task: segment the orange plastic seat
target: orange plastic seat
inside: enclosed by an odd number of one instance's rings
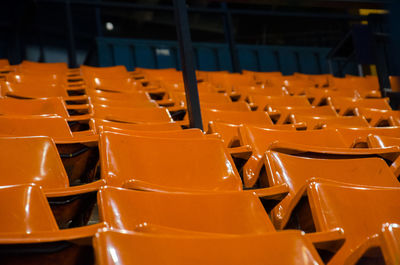
[[[105,120],[98,119],[94,119],[95,125],[98,129],[99,126],[104,126],[125,130],[130,130],[151,131],[164,131],[177,130],[181,130],[182,128],[181,126],[176,123],[171,122],[157,123],[142,123],[138,124],[126,123],[116,122]]]
[[[336,110],[338,111],[339,115],[354,115],[354,109],[358,107],[369,108],[379,109],[384,110],[391,110],[391,108],[388,102],[388,98],[368,99],[357,99],[342,97],[332,97],[334,98],[329,98],[329,104],[330,104],[335,107]]]
[[[243,180],[246,187],[253,187],[256,183],[262,170],[264,153],[269,149],[291,154],[313,154],[318,156],[333,155],[360,156],[371,155],[378,156],[397,155],[399,151],[397,147],[383,149],[379,148],[363,149],[349,148],[341,135],[337,130],[328,129],[324,130],[315,130],[299,131],[281,130],[265,129],[252,126],[245,126],[240,129],[240,136],[244,145],[251,145],[252,155],[244,165],[242,170],[243,174]]]
[[[126,67],[121,65],[108,67],[95,67],[83,65],[81,65],[80,68],[82,75],[86,77],[87,78],[93,77],[104,78],[127,78],[129,77],[129,73],[127,72]]]
[[[212,139],[205,139],[203,134],[196,129],[189,134],[184,130],[158,133],[140,132],[131,135],[108,132],[102,133],[100,137],[101,162],[102,178],[106,180],[107,184],[119,187],[121,186],[135,189],[152,190],[163,190],[222,191],[233,190],[240,191],[242,187],[239,175],[229,154],[220,140]]]
[[[98,90],[88,90],[87,92],[90,97],[93,98],[103,98],[109,100],[131,101],[150,101],[151,99],[148,93],[140,91],[128,92],[114,92]]]
[[[240,102],[224,103],[202,103],[200,104],[202,109],[212,109],[226,111],[251,111],[250,105],[243,101],[238,101]]]
[[[164,122],[171,122],[173,121],[167,109],[163,108],[133,108],[111,107],[97,106],[94,111],[94,117],[98,119],[102,119],[112,121],[131,123],[140,123],[159,122],[157,123]]]
[[[370,127],[370,126],[366,119],[362,117],[352,117],[354,116],[349,117],[321,116],[316,116],[300,115],[292,114],[291,117],[293,123],[304,123],[308,130],[328,128],[362,128],[366,127],[366,128]]]
[[[391,87],[392,91],[399,92],[400,92],[400,76],[389,76]]]
[[[367,143],[369,147],[374,148],[382,148],[399,147],[400,145],[400,136],[399,138],[395,137],[384,136],[374,135],[371,134],[367,136]],[[394,161],[391,165],[391,169],[397,177],[400,175],[400,158],[398,155],[395,159],[391,159]]]
[[[100,220],[104,220],[110,229],[142,232],[160,233],[173,230],[211,234],[229,234],[233,235],[256,234],[262,234],[276,231],[275,230],[262,204],[259,199],[255,194],[248,192],[199,193],[179,193],[147,192],[108,187],[104,187],[98,192],[99,210]]]
[[[0,136],[49,136],[55,141],[64,165],[71,181],[82,178],[82,176],[87,176],[91,178],[94,176],[96,164],[98,160],[98,149],[97,147],[98,137],[92,130],[80,132],[71,132],[67,122],[64,118],[57,116],[49,116],[45,117],[37,116],[0,116]]]
[[[250,96],[249,97],[249,101],[254,104],[258,107],[257,110],[264,111],[270,111],[272,110],[276,107],[312,107],[306,97],[300,96],[287,96],[277,97],[256,95],[252,95]]]
[[[379,127],[377,128],[339,128],[337,129],[342,136],[347,145],[353,147],[368,147],[367,140],[367,136],[371,134],[376,135],[383,136],[398,137],[400,134],[400,127]]]
[[[15,246],[18,244],[29,244],[73,240],[91,237],[95,234],[98,229],[104,227],[102,223],[81,227],[65,229],[59,229],[60,225],[54,214],[55,210],[50,199],[50,205],[42,190],[38,186],[32,185],[16,185],[14,186],[4,186],[0,187],[0,207],[3,214],[0,231],[0,247],[6,244],[11,244]],[[11,258],[12,252],[7,255],[2,257],[2,263]],[[26,256],[22,256],[20,251],[20,256],[14,257],[17,260],[27,258]],[[43,252],[45,252],[45,245],[41,245]],[[2,247],[2,254],[4,254],[4,249]]]
[[[338,115],[333,107],[329,106],[306,107],[283,107],[275,106],[273,111],[268,111],[268,113],[273,121],[277,124],[289,124],[293,123],[293,121],[291,115],[292,114],[312,116],[330,116],[334,117],[338,116]]]
[[[262,235],[253,235],[236,237],[226,236],[210,237],[161,235],[149,235],[138,233],[120,233],[113,231],[104,231],[97,233],[94,241],[97,264],[106,265],[129,264],[142,264],[188,265],[186,264],[200,265],[207,264],[211,265],[228,264],[232,265],[251,264],[281,264],[285,265],[298,264],[324,264],[312,244],[307,240],[297,231],[273,233]]]
[[[383,225],[387,223],[393,223],[398,224],[400,221],[399,209],[400,211],[400,188],[377,187],[367,186],[357,186],[335,182],[330,183],[325,181],[321,182],[310,182],[307,188],[307,195],[316,230],[321,232],[334,230],[339,228],[343,230],[346,240],[341,248],[330,260],[329,264],[355,264],[359,261],[369,262],[375,262],[375,264],[383,264],[384,260],[379,260],[380,257],[374,253],[373,249],[382,244],[379,237]],[[306,213],[309,219],[309,213]]]
[[[239,128],[244,126],[242,125],[244,124],[235,124],[220,122],[209,122],[209,127],[208,133],[215,134],[219,134],[221,137],[221,139],[226,147],[238,147],[243,146],[240,136]],[[279,130],[294,130],[297,128],[293,125],[289,124],[284,124],[286,125],[268,125],[261,128],[265,128]]]
[[[98,106],[108,107],[127,108],[151,108],[158,107],[158,105],[155,101],[151,100],[132,99],[130,98],[125,100],[107,99],[108,98],[93,97],[92,99],[91,97],[91,102],[94,106],[95,110]]]
[[[21,100],[10,98],[0,99],[0,114],[5,115],[40,115],[49,114],[58,115],[65,118],[69,117],[65,102],[60,98],[51,98],[39,99],[25,100]]]
[[[288,195],[273,210],[271,214],[271,219],[277,228],[282,229],[287,225],[291,213],[302,197],[308,180],[314,178],[336,181],[354,184],[375,186],[400,187],[400,183],[382,158],[375,158],[330,159],[295,156],[277,152],[267,151],[265,157],[266,159],[264,164],[266,169],[267,174],[262,176],[259,180],[261,187],[267,187],[271,185],[287,183],[290,190]]]
[[[225,111],[209,109],[202,109],[203,128],[206,130],[210,121],[217,122],[222,122],[234,124],[256,124],[262,126],[269,126],[273,125],[273,123],[266,112],[254,112],[232,111]]]
[[[367,108],[359,108],[355,109],[355,111],[356,115],[359,116],[365,117],[365,119],[369,122],[372,127],[383,127],[396,126],[400,126],[400,111],[388,110],[383,110]]]

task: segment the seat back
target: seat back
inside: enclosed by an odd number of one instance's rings
[[[111,107],[107,107],[99,105],[95,108],[94,113],[95,118],[103,119],[113,121],[133,123],[138,123],[161,122],[171,122],[173,121],[167,109],[163,108],[133,108]]]
[[[54,142],[48,137],[0,137],[0,170],[4,176],[0,180],[0,186],[35,183],[45,189],[50,189],[65,188],[69,186],[68,178]]]
[[[0,99],[0,113],[4,115],[40,115],[49,114],[58,115],[62,117],[69,117],[65,102],[59,96],[54,98],[33,99],[29,100],[21,100],[10,98]]]
[[[239,175],[229,154],[220,140],[212,139],[206,139],[198,133],[186,136],[187,139],[170,138],[182,135],[179,131],[170,136],[163,132],[164,138],[147,137],[136,135],[137,136],[107,132],[102,133],[100,137],[100,149],[102,177],[106,179],[108,184],[120,186],[125,183],[135,181],[144,182],[150,185],[173,189],[213,191],[220,190],[241,190],[241,183]],[[146,133],[150,136],[153,133]],[[162,136],[156,133],[158,137]]]
[[[108,225],[112,229],[121,229],[131,231],[137,231],[146,230],[146,226],[150,226],[154,225],[168,228],[199,232],[223,234],[257,234],[275,231],[260,201],[256,195],[251,193],[241,192],[209,193],[173,193],[136,191],[107,187],[101,189],[98,194],[99,200],[99,213],[101,217]]]

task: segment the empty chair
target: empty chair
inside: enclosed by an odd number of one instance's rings
[[[384,224],[389,223],[399,224],[400,220],[399,210],[400,212],[400,188],[379,187],[365,186],[358,186],[334,182],[330,183],[326,181],[318,181],[312,182],[307,186],[307,191],[308,200],[314,222],[310,227],[310,222],[302,224],[311,228],[312,231],[328,232],[339,228],[343,230],[346,241],[337,253],[330,260],[329,264],[355,264],[361,259],[365,262],[375,262],[375,264],[382,264],[384,263],[373,249],[382,244],[378,237]],[[310,212],[301,212],[297,212],[299,220],[306,214],[308,219],[310,216]]]
[[[261,234],[275,231],[275,230],[265,210],[258,197],[254,193],[240,192],[206,193],[179,193],[147,192],[108,187],[104,187],[98,192],[99,210],[100,219],[105,221],[110,229],[118,230],[137,231],[137,232],[144,231],[162,232],[166,230],[183,230],[200,233],[229,234],[233,235],[256,234]]]
[[[380,127],[399,126],[400,124],[400,111],[388,110],[383,110],[367,108],[359,108],[355,109],[355,111],[356,115],[359,116],[365,117],[365,119],[369,122],[372,127]]]
[[[220,110],[225,111],[251,111],[250,105],[243,101],[238,101],[240,102],[224,103],[201,103],[201,108],[210,109]]]
[[[64,165],[66,169],[71,181],[88,177],[92,178],[95,173],[95,169],[98,158],[98,147],[97,149],[98,136],[91,130],[79,132],[71,132],[66,119],[58,116],[49,116],[45,117],[37,116],[0,116],[0,136],[49,136],[55,141]]]
[[[322,130],[293,131],[287,130],[281,130],[265,129],[252,126],[245,126],[240,129],[240,135],[243,145],[251,145],[252,155],[244,165],[242,170],[244,183],[246,187],[252,187],[256,184],[263,166],[263,154],[269,149],[291,154],[307,154],[312,153],[319,156],[326,155],[347,155],[352,156],[377,155],[382,156],[398,154],[399,150],[397,147],[380,149],[381,148],[363,149],[349,148],[341,135],[335,130],[330,129]]]
[[[129,98],[125,100],[121,99],[110,99],[99,97],[93,97],[92,99],[91,97],[91,102],[94,106],[94,108],[97,108],[98,106],[107,107],[131,108],[153,108],[158,107],[158,105],[155,101],[151,100],[133,99]]]
[[[53,213],[53,208],[51,200],[49,205],[48,200],[41,189],[37,186],[33,185],[15,185],[13,186],[4,186],[0,187],[0,206],[3,216],[0,231],[0,245],[7,244],[21,244],[62,241],[89,237],[93,236],[99,228],[103,227],[102,223],[81,227],[65,229],[60,229],[57,221]],[[2,249],[2,263],[4,263],[3,257],[4,249]]]
[[[292,114],[292,123],[304,123],[308,130],[328,128],[366,128],[370,127],[369,123],[362,117],[356,117],[350,116],[350,117],[320,116],[316,116],[300,115]]]
[[[366,99],[358,99],[343,97],[331,97],[333,98],[329,98],[329,104],[331,104],[338,111],[339,115],[354,115],[354,109],[358,107],[369,108],[379,109],[384,110],[391,110],[391,108],[388,102],[388,98]]]
[[[224,122],[234,124],[251,124],[263,126],[269,126],[273,125],[273,123],[266,112],[254,112],[232,111],[223,111],[210,109],[206,109],[202,111],[203,126],[206,131],[209,121],[218,122]]]
[[[257,110],[263,111],[272,110],[276,107],[312,107],[306,97],[300,96],[285,96],[277,97],[257,95],[253,95],[249,96],[249,101],[257,106]]]
[[[97,264],[106,265],[129,264],[142,264],[188,265],[186,264],[200,265],[207,264],[211,265],[228,264],[232,265],[253,264],[323,264],[318,254],[312,244],[297,231],[273,233],[262,235],[254,235],[235,237],[225,236],[211,237],[163,235],[149,235],[138,233],[121,233],[113,231],[102,231],[97,233],[94,241]]]
[[[293,123],[292,119],[291,114],[304,115],[311,116],[309,115],[318,116],[330,116],[334,117],[338,116],[338,115],[335,110],[332,106],[305,107],[282,107],[276,106],[273,111],[268,111],[268,113],[273,121],[277,124],[288,124]]]
[[[288,185],[290,190],[288,195],[273,210],[271,214],[271,218],[277,228],[283,229],[289,220],[291,212],[301,199],[308,179],[314,178],[330,180],[355,184],[375,186],[400,187],[400,183],[382,158],[375,158],[330,159],[295,156],[277,152],[267,151],[265,157],[265,166],[267,174],[262,176],[259,180],[260,186],[267,186],[284,183]]]
[[[60,98],[46,98],[42,99],[22,100],[10,98],[6,98],[4,99],[0,99],[0,114],[5,115],[42,115],[49,114],[58,115],[62,117],[69,117],[65,102]]]
[[[376,128],[339,128],[337,129],[342,136],[344,140],[348,146],[357,147],[368,147],[367,140],[367,136],[371,134],[376,135],[383,136],[398,137],[400,134],[400,127],[380,127]]]
[[[161,122],[171,122],[173,121],[167,109],[163,108],[131,108],[113,107],[97,106],[94,111],[94,117],[100,119],[108,120],[113,121],[131,123],[138,123]]]
[[[374,148],[382,148],[399,147],[400,145],[400,136],[398,139],[397,137],[381,136],[371,134],[367,136],[367,143],[369,147]],[[397,157],[390,159],[394,161],[391,165],[391,168],[395,175],[395,176],[399,176],[400,174],[400,158],[398,155]]]
[[[109,121],[107,120],[95,119],[94,121],[96,127],[103,126],[111,127],[119,129],[128,130],[152,131],[161,131],[178,130],[182,130],[181,126],[176,123],[171,122],[149,123],[131,124],[133,123],[125,123]]]
[[[228,152],[223,146],[221,140],[211,139],[204,140],[204,136],[190,134],[184,139],[171,139],[171,137],[177,137],[183,133],[177,134],[179,131],[168,137],[168,132],[152,134],[162,138],[148,137],[137,135],[127,135],[110,132],[103,132],[100,137],[101,162],[102,178],[106,180],[108,185],[121,186],[137,189],[152,190],[187,190],[210,191],[222,191],[233,190],[240,191],[242,187],[239,175]]]

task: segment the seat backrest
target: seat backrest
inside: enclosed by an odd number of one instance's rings
[[[240,192],[208,193],[173,193],[137,191],[107,187],[101,189],[98,194],[99,200],[99,213],[101,217],[111,229],[121,229],[131,231],[139,231],[147,226],[153,225],[170,228],[199,232],[225,234],[257,234],[275,231],[258,197],[254,193]]]
[[[370,134],[370,135],[367,136],[367,142],[369,147],[374,148],[383,148],[393,146],[400,146],[400,135],[397,137],[382,136]]]
[[[100,137],[100,150],[102,177],[106,179],[108,184],[120,186],[132,180],[140,181],[157,186],[173,189],[201,190],[205,191],[216,190],[241,190],[241,183],[239,175],[229,154],[223,146],[221,141],[216,139],[207,139],[196,134],[198,136],[190,136],[183,139],[171,138],[172,136],[162,138],[126,135],[110,132],[103,132]]]
[[[400,127],[381,127],[377,128],[337,128],[338,132],[342,135],[343,139],[346,141],[347,145],[351,145],[357,140],[358,142],[358,140],[366,142],[366,137],[370,134],[382,136],[399,137],[400,133]]]
[[[0,136],[47,136],[57,138],[69,138],[74,137],[66,120],[66,119],[59,116],[14,116],[8,115],[6,116],[0,116]]]
[[[211,121],[224,122],[234,124],[247,124],[268,125],[274,125],[267,113],[263,112],[254,112],[232,111],[224,111],[209,109],[203,109],[202,112],[203,124],[206,125]]]
[[[178,130],[182,130],[181,126],[177,124],[172,122],[156,123],[146,123],[136,124],[126,123],[116,122],[98,119],[95,119],[95,124],[97,127],[100,126],[104,126],[111,127],[119,129],[127,130],[148,131],[163,131]]]
[[[212,109],[224,111],[246,111],[250,112],[251,111],[250,107],[247,103],[243,101],[238,101],[240,102],[224,103],[201,103],[201,108],[210,109]]]
[[[51,114],[58,115],[65,118],[69,116],[65,103],[62,98],[58,97],[52,98],[35,99],[27,100],[22,100],[10,98],[0,99],[0,114],[7,115],[36,115]]]
[[[67,91],[65,86],[62,86],[57,84],[53,84],[43,85],[36,83],[35,84],[31,83],[26,84],[24,83],[15,83],[5,82],[2,88],[2,94],[12,97],[27,98],[62,97],[67,97],[68,95]]]
[[[138,123],[161,122],[171,122],[173,121],[167,109],[163,108],[133,108],[111,107],[107,107],[99,105],[95,107],[94,114],[96,118],[104,119],[112,121],[126,122],[131,123]]]
[[[317,230],[322,231],[328,231],[339,228],[343,229],[346,240],[339,252],[334,256],[330,262],[337,264],[343,264],[345,259],[364,242],[380,233],[383,224],[388,223],[400,223],[400,188],[395,188],[364,186],[352,186],[348,184],[321,182],[312,182],[308,185],[307,192],[313,217],[316,223]]]
[[[342,114],[347,114],[343,112],[347,109],[349,109],[357,107],[362,107],[379,109],[386,110],[391,110],[391,108],[388,102],[388,98],[378,98],[356,99],[344,97],[333,97],[330,99],[331,103],[336,109],[340,109],[340,111],[344,113]]]
[[[4,186],[0,187],[0,210],[2,214],[0,230],[0,234],[7,234],[9,235],[13,233],[21,235],[22,234],[32,234],[38,232],[53,232],[58,231],[58,226],[47,201],[45,196],[38,186],[26,185],[17,185],[15,186]]]
[[[206,264],[213,265],[228,264],[232,265],[253,264],[280,264],[284,265],[299,264],[323,264],[312,244],[308,241],[297,231],[293,231],[235,237],[227,236],[209,237],[143,234],[135,233],[136,234],[121,233],[113,231],[102,231],[97,234],[94,240],[96,259],[100,264],[105,265],[130,264],[136,265],[140,264],[145,265],[155,264],[176,265],[201,265]]]
[[[286,106],[287,107],[311,107],[311,105],[305,96],[282,96],[281,97],[275,96],[273,96],[251,95],[250,97],[250,101],[258,106],[258,110],[262,111],[267,109],[270,108]]]
[[[240,129],[241,134],[244,144],[252,145],[254,154],[263,155],[272,143],[277,141],[281,142],[297,144],[302,144],[316,147],[330,147],[341,148],[348,147],[345,143],[340,134],[335,130],[312,130],[302,131],[280,130],[266,129],[247,125]]]
[[[4,176],[0,180],[0,186],[34,183],[47,189],[65,188],[69,186],[68,178],[54,142],[48,137],[0,137],[0,170]]]
[[[308,130],[312,129],[333,128],[366,128],[370,127],[369,123],[362,117],[356,117],[350,116],[350,117],[320,116],[298,115],[294,114],[293,117],[296,122],[302,122],[306,124]]]

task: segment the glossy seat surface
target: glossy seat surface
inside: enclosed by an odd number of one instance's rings
[[[297,123],[301,122],[306,124],[308,130],[328,128],[366,128],[370,127],[369,123],[362,117],[345,117],[323,116],[317,116],[299,115],[293,114],[293,120]]]
[[[94,116],[97,118],[102,119],[113,121],[125,122],[130,123],[167,122],[171,122],[173,121],[167,109],[161,108],[131,108],[111,107],[97,106],[94,112]]]
[[[223,146],[221,140],[211,139],[205,139],[201,134],[189,135],[184,140],[170,137],[179,137],[179,133],[168,137],[168,133],[163,133],[163,138],[139,136],[127,135],[109,132],[105,132],[100,135],[100,144],[102,176],[109,185],[126,186],[138,189],[187,190],[219,191],[228,190],[241,190],[241,182],[230,155]],[[150,136],[153,133],[146,133]]]
[[[56,97],[54,98],[33,99],[29,100],[22,100],[10,98],[0,99],[0,114],[7,115],[38,115],[51,114],[58,115],[62,117],[69,117],[66,105],[62,98]]]
[[[311,107],[311,105],[305,96],[286,96],[278,97],[255,95],[251,95],[250,97],[250,101],[256,105],[258,106],[258,110],[263,111],[263,110],[272,109],[276,107],[280,107],[284,106],[287,107]]]
[[[178,265],[185,265],[189,264],[198,265],[208,264],[212,265],[229,264],[233,265],[250,264],[323,264],[313,246],[298,231],[283,232],[260,235],[233,237],[219,236],[220,237],[173,236],[148,235],[139,233],[125,234],[112,231],[104,231],[97,234],[94,242],[95,246],[96,258],[101,265],[133,264],[155,264]]]
[[[268,177],[268,180],[263,180],[272,185],[286,183],[289,187],[289,193],[272,212],[272,219],[278,227],[283,228],[288,220],[290,213],[301,198],[308,179],[315,178],[336,181],[354,184],[375,186],[400,187],[400,183],[383,159],[377,158],[330,159],[314,158],[295,156],[277,152],[267,151],[265,165]]]
[[[351,186],[346,184],[334,183],[314,182],[309,184],[307,192],[313,216],[317,230],[322,231],[326,231],[338,228],[343,229],[346,240],[342,247],[329,263],[332,264],[343,264],[358,248],[362,248],[370,240],[375,237],[380,233],[383,224],[388,223],[393,223],[398,224],[400,221],[400,188],[373,187],[371,186]]]
[[[222,234],[258,234],[271,232],[275,231],[269,218],[257,196],[251,193],[239,192],[211,193],[176,193],[150,192],[136,191],[107,187],[101,189],[98,194],[99,200],[99,213],[101,218],[107,223],[108,227],[112,229],[134,231],[146,231],[147,228],[154,226],[198,232]]]
[[[178,124],[171,122],[149,123],[143,123],[137,124],[125,123],[109,121],[107,120],[95,119],[95,124],[97,127],[101,126],[105,126],[119,129],[147,131],[158,131],[181,130],[182,128]]]

